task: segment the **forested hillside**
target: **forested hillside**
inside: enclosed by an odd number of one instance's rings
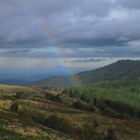
[[[42,80],[35,83],[35,85],[44,86],[52,86],[56,87],[73,86],[83,84],[87,85],[102,81],[108,81],[125,80],[139,80],[140,78],[140,61],[124,60],[122,60],[117,62],[106,66],[98,69],[84,72],[79,73],[74,75],[66,76],[56,76],[45,79]]]

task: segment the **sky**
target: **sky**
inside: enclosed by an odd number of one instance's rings
[[[16,71],[18,70],[24,73],[24,70],[37,73],[39,72],[56,74],[66,74],[90,69],[94,69],[116,61],[120,59],[140,59],[140,0],[1,0],[0,3],[0,67],[1,71],[10,70]]]

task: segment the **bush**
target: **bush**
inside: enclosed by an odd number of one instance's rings
[[[45,124],[45,116],[40,113],[36,112],[35,111],[33,116],[32,114],[32,119],[37,122],[43,125]]]
[[[107,107],[102,111],[104,115],[108,115],[114,117],[118,117],[119,115],[119,113],[113,109],[109,107]]]
[[[18,109],[18,113],[24,115],[32,117],[33,120],[42,124],[44,124],[45,117],[44,114],[41,113],[37,110],[33,108],[31,108],[27,107],[29,106],[24,105],[20,106],[20,108]]]
[[[107,106],[108,107],[105,103],[104,100],[100,99],[97,100],[96,98],[96,106],[102,111],[106,110]]]
[[[45,117],[44,114],[41,113],[37,110],[33,108],[31,108],[26,105],[20,105],[17,103],[13,103],[10,108],[10,110],[17,113],[21,115],[25,115],[31,117],[33,120],[42,124],[44,124]]]
[[[23,92],[17,92],[15,96],[15,98],[22,99],[26,98],[30,95]]]
[[[88,111],[95,111],[95,108],[93,106],[83,103],[82,102],[78,100],[79,101],[74,102],[72,105],[74,108],[83,110]]]
[[[140,112],[139,110],[137,115],[140,120]]]
[[[133,107],[130,106],[126,104],[119,102],[108,100],[104,100],[105,104],[110,107],[117,111],[117,112],[125,114],[129,114],[130,116],[134,116],[138,117],[138,110]]]
[[[73,102],[72,106],[77,109],[83,109],[84,108],[82,103],[79,101],[75,101],[77,102]]]
[[[48,93],[46,93],[45,97],[50,100],[58,102],[62,101],[61,100],[61,98],[59,94],[55,95]]]
[[[72,132],[70,131],[72,130],[70,125],[69,122],[68,122],[64,119],[60,117],[55,114],[53,115],[52,115],[45,119],[45,125],[56,130],[68,133]]]
[[[15,133],[2,127],[0,127],[0,137],[11,136],[17,136],[19,135]]]
[[[120,118],[123,119],[130,120],[131,118],[129,114],[120,114]]]
[[[97,126],[98,128],[99,124],[96,120],[94,121],[90,124],[85,124],[83,127],[82,133],[82,137],[85,139],[91,140],[95,139],[99,139],[96,137],[98,137],[97,130]]]
[[[11,111],[14,112],[18,112],[19,107],[18,103],[13,103],[10,108]]]
[[[106,136],[105,140],[118,140],[117,132],[113,129],[111,129],[113,128],[109,129],[107,133],[107,138]]]

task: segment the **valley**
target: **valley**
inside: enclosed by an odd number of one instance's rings
[[[62,82],[57,81],[52,85],[42,83],[29,85],[25,86],[7,85],[0,85],[0,139],[5,140],[88,140],[139,140],[140,134],[140,91],[139,70],[133,68],[136,68],[134,64],[131,69],[131,73],[129,69],[124,71],[122,67],[122,70],[124,73],[123,79],[117,76],[120,71],[116,71],[113,76],[113,80],[98,80],[95,82],[81,83],[76,85],[72,85],[67,83],[67,85],[63,85]],[[111,76],[112,70],[108,70],[108,67],[113,67],[111,65],[104,68],[98,69],[103,73],[110,73],[110,78]],[[120,62],[112,65],[118,67],[120,67]],[[88,76],[85,76],[83,80],[88,80]],[[95,74],[97,72],[99,70],[95,70]],[[90,73],[85,71],[84,75],[87,73]],[[78,74],[79,75],[84,74],[82,73]],[[58,77],[57,80],[61,80]],[[58,85],[55,84],[57,82],[58,82]],[[94,74],[92,74],[94,79]],[[97,78],[98,74],[97,73],[96,78]]]

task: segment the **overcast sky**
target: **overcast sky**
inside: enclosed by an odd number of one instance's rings
[[[53,69],[57,67],[65,67],[73,69],[94,69],[101,66],[123,58],[139,59],[140,53],[140,0],[0,0],[0,68],[10,69],[13,68],[38,68]]]

